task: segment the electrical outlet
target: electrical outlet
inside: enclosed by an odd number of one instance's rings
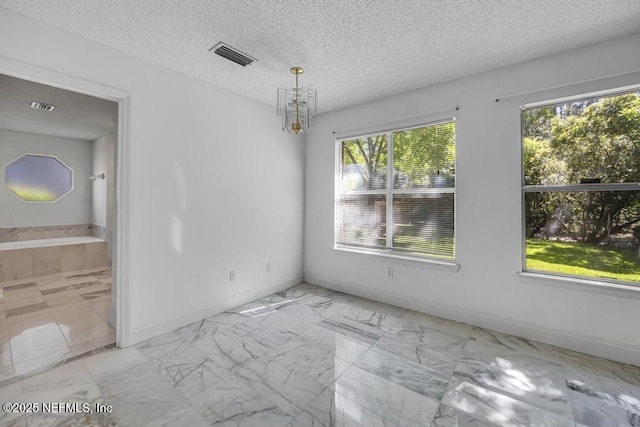
[[[230,282],[234,281],[235,279],[235,271],[233,270],[231,270],[229,274],[229,278]]]
[[[393,278],[393,268],[389,267],[387,271],[387,274],[389,278]]]
[[[271,269],[271,263],[267,263],[266,266],[266,273],[270,273]]]

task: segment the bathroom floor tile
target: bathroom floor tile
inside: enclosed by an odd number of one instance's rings
[[[73,272],[53,274],[24,279],[8,281],[0,283],[0,372],[0,382],[47,368],[63,362],[67,358],[100,348],[115,342],[115,331],[108,324],[107,320],[111,305],[110,286],[103,281],[110,279],[110,270],[103,267]],[[87,294],[94,294],[97,298],[87,299]]]

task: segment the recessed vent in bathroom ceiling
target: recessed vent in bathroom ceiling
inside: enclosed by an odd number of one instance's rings
[[[32,101],[30,107],[32,108],[41,110],[46,111],[52,111],[55,107],[55,105],[45,103],[37,101]]]
[[[244,67],[248,65],[257,60],[248,55],[222,42],[218,43],[208,51],[212,51],[216,54]]]

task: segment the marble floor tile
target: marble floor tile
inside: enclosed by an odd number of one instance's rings
[[[506,356],[475,355],[477,358],[463,357],[455,368],[454,375],[470,383],[477,384],[490,389],[495,390],[538,407],[558,414],[567,418],[571,418],[571,410],[568,400],[563,367],[553,362],[525,355],[518,354]]]
[[[92,377],[95,381],[99,381],[105,378],[116,376],[129,371],[134,367],[138,365],[147,363],[148,361],[134,346],[122,349],[116,349],[95,355],[89,358],[83,359],[84,363]]]
[[[352,363],[335,356],[321,351],[318,347],[307,345],[301,341],[299,346],[291,346],[287,349],[282,348],[274,350],[270,355],[276,360],[288,368],[303,374],[311,378],[321,384],[327,386],[334,382]]]
[[[313,326],[294,339],[279,347],[268,354],[274,356],[303,347],[310,349],[311,351],[316,350],[325,354],[336,357],[347,362],[353,362],[356,360],[370,348],[370,345],[359,342],[349,338],[339,333],[320,326]]]
[[[0,402],[5,403],[14,403],[25,402],[24,393],[23,395],[22,386],[20,382],[16,382],[0,388]],[[20,418],[21,414],[12,412],[0,411],[0,425],[2,425],[16,419]]]
[[[59,326],[48,312],[44,312],[42,316],[40,312],[36,312],[8,319],[12,359],[14,364],[19,364],[69,347]]]
[[[72,288],[71,290],[66,290],[59,292],[44,294],[43,295],[48,307],[53,308],[69,304],[81,302],[85,301],[81,294],[76,290]]]
[[[83,294],[107,290],[110,294],[110,287],[99,281],[98,277],[110,275],[110,269],[101,268],[62,274],[58,273],[49,275],[10,281],[0,282],[0,340],[3,346],[0,350],[0,381],[58,365],[69,357],[87,352],[115,342],[115,331],[108,325],[107,318],[100,316],[99,311],[107,310],[105,300],[111,296],[97,298],[95,304],[88,304]],[[66,276],[72,277],[74,282],[70,283]],[[8,359],[11,366],[5,366]],[[64,345],[60,338],[61,334],[64,339]]]
[[[14,365],[13,366],[14,376],[20,376],[35,372],[39,372],[44,369],[56,367],[70,357],[74,356],[72,349],[66,346],[59,350],[46,352],[44,355],[24,361],[19,361],[13,360]]]
[[[110,345],[115,345],[116,339],[116,334],[114,329],[112,329],[106,322],[100,327],[106,331],[103,335],[97,335],[97,328],[92,329],[91,335],[87,336],[88,341],[81,342],[71,345],[71,350],[74,355],[79,355]]]
[[[95,338],[99,338],[110,335],[113,336],[113,328],[101,318],[92,306],[83,301],[64,305],[52,308],[51,310],[65,337],[68,343],[71,347],[90,341]]]
[[[427,397],[371,373],[353,365],[332,385],[331,389],[336,392],[359,404],[382,417],[387,418],[401,426],[408,426],[429,425],[434,417],[439,405],[438,401]]]
[[[503,426],[551,426],[574,427],[573,417],[566,418],[555,413],[539,408],[506,395],[468,382],[454,376],[450,381],[448,390],[443,399],[442,403],[457,410],[468,414],[477,419]]]
[[[382,337],[382,332],[373,327],[358,322],[350,319],[338,316],[333,316],[325,320],[321,321],[318,325],[324,328],[335,332],[345,336],[350,339],[365,345],[371,345],[378,341]]]
[[[224,426],[252,426],[256,427],[269,426],[285,426],[293,420],[293,416],[281,408],[272,401],[260,393],[243,380],[232,375],[216,383],[207,389],[188,399],[189,404],[200,414],[204,416],[209,425]]]
[[[452,353],[432,348],[431,343],[411,343],[402,339],[382,338],[372,346],[375,350],[380,350],[395,354],[407,360],[423,365],[439,372],[445,375],[451,375],[456,365],[462,356],[456,352]]]
[[[255,390],[291,415],[296,415],[323,391],[326,387],[311,377],[287,366],[276,359],[258,359],[244,366],[234,370],[234,376],[242,379]]]
[[[429,368],[423,365],[405,359],[395,354],[385,351],[379,350],[374,347],[368,351],[360,358],[355,363],[355,365],[376,375],[408,389],[438,401],[442,398],[446,391],[450,375]]]
[[[437,412],[431,427],[498,427],[501,425],[479,420],[463,412],[458,411],[445,405],[441,405]]]
[[[105,296],[93,299],[87,300],[87,301],[102,318],[103,320],[108,321],[109,314],[111,307],[112,302],[111,299],[111,294]]]
[[[70,412],[36,413],[27,415],[28,425],[40,427],[51,426],[63,426],[67,427],[84,426],[117,426],[117,421],[114,415],[108,412],[95,412],[96,404],[105,404],[102,394],[96,385],[91,386],[83,389],[57,400],[57,402],[67,404],[89,405],[90,413],[82,412]]]
[[[39,402],[54,402],[79,391],[95,385],[94,381],[84,364],[81,360],[76,360],[22,381],[23,392],[26,401]]]
[[[309,404],[305,410],[298,415],[291,424],[292,427],[331,427],[335,426],[348,427],[388,427],[397,426],[398,424],[376,413],[338,393],[331,389],[326,389],[322,394]]]
[[[150,363],[158,368],[161,372],[184,397],[188,398],[202,391],[221,379],[215,372],[224,376],[228,374],[228,370],[220,370],[210,358],[186,342],[173,331],[140,344],[135,347],[148,359]]]
[[[77,343],[92,320],[104,322],[110,306],[110,296],[98,296],[109,289],[110,271],[103,268],[49,276],[35,281],[17,280],[0,284],[0,344],[14,377],[0,376],[0,400],[16,395],[18,399],[55,399],[62,402],[83,401],[113,405],[113,412],[82,417],[77,414],[1,415],[0,426],[108,425],[135,426],[331,426],[429,426],[433,427],[560,426],[591,427],[640,426],[640,368],[582,354],[541,343],[443,319],[306,284],[298,285],[125,349],[113,349],[79,355],[100,341],[114,339],[108,335]],[[12,357],[14,339],[38,338],[39,328],[54,324],[65,343],[64,347],[16,364]],[[3,293],[8,285],[14,301],[27,302],[37,290],[46,299],[46,309],[8,317]],[[84,324],[75,318],[74,313],[85,319]]]
[[[102,377],[96,382],[104,398],[105,402],[113,406],[113,412],[119,424],[125,426],[145,426],[153,421],[164,418],[186,406],[186,402],[164,377],[150,363],[144,363],[131,366],[118,374]]]

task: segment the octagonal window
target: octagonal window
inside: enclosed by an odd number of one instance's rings
[[[5,167],[5,187],[24,200],[30,202],[55,202],[73,189],[73,171],[55,156],[32,154],[26,154]]]

